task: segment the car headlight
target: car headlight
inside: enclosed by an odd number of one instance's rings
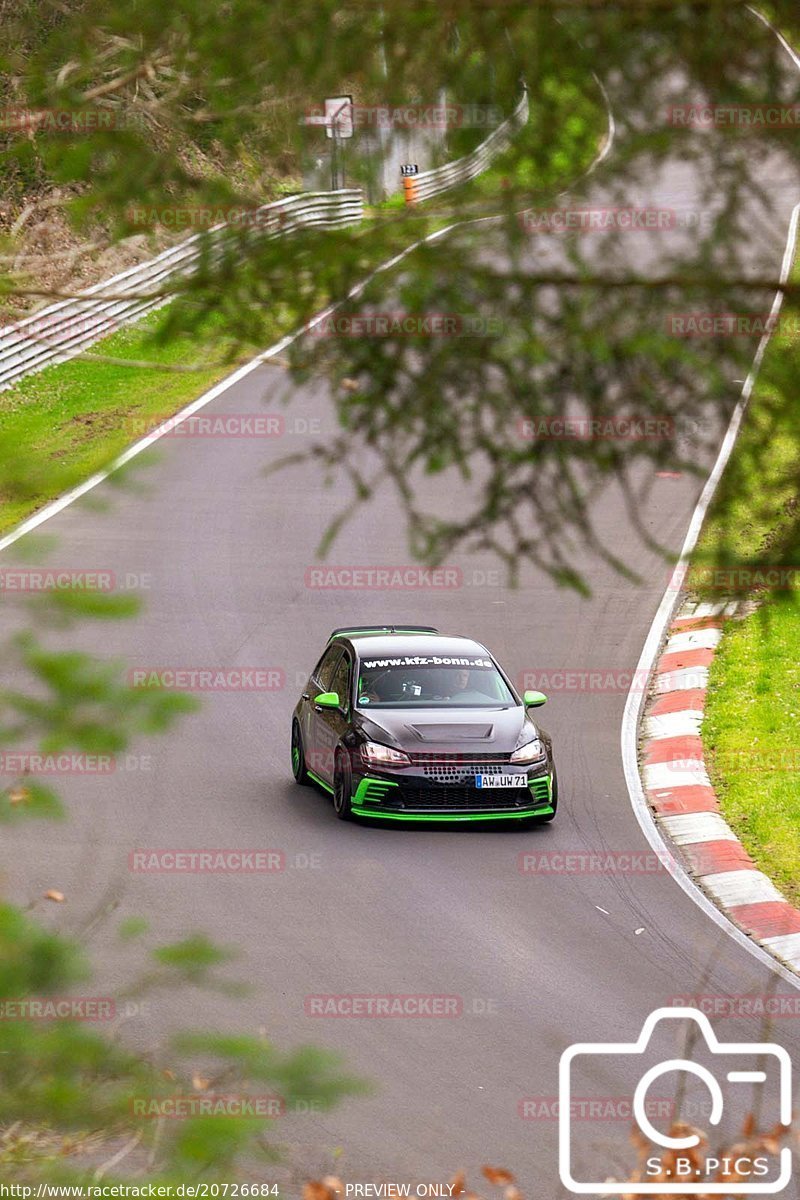
[[[391,766],[401,766],[410,765],[410,760],[407,754],[384,745],[372,742],[365,742],[360,749],[363,761],[372,767]]]
[[[528,764],[542,761],[546,758],[546,753],[544,745],[540,738],[536,737],[529,742],[515,750],[512,754],[510,759],[511,763],[520,764]]]

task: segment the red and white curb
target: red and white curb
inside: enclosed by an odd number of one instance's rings
[[[735,834],[719,813],[719,804],[705,766],[700,728],[706,701],[709,670],[725,621],[737,613],[737,602],[702,604],[686,601],[670,624],[667,640],[654,671],[652,690],[642,725],[642,777],[648,804],[654,812],[663,837],[673,846],[692,877],[734,923],[780,961],[800,974],[800,911],[788,902],[765,874],[757,869]]]

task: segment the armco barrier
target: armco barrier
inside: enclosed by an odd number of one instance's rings
[[[125,323],[138,319],[170,298],[160,293],[165,282],[191,273],[209,244],[213,255],[214,236],[227,227],[222,224],[183,240],[149,260],[85,290],[76,298],[60,301],[0,330],[0,391],[24,376],[51,364],[66,360]],[[266,236],[282,235],[304,227],[336,228],[357,224],[363,219],[364,199],[360,189],[347,189],[331,192],[300,193],[257,209],[255,227]],[[420,202],[480,175],[511,142],[515,134],[528,120],[529,101],[526,88],[512,113],[468,156],[404,180],[406,203]]]
[[[223,224],[187,238],[153,258],[88,289],[77,298],[61,301],[0,330],[0,391],[24,376],[53,363],[68,359],[122,324],[138,318],[167,301],[170,297],[158,294],[165,282],[191,273],[207,246],[214,247],[214,236],[227,227]],[[360,190],[349,189],[333,192],[301,193],[259,208],[255,225],[259,233],[275,236],[310,227],[333,228],[356,224],[363,219],[363,196]]]
[[[418,203],[477,177],[508,147],[517,131],[527,123],[529,114],[529,99],[526,87],[512,114],[487,136],[485,140],[469,154],[452,162],[405,179],[404,186],[406,203]]]

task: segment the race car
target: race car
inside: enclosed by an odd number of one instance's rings
[[[514,821],[531,825],[551,821],[557,813],[558,786],[550,736],[533,720],[532,711],[547,701],[542,692],[526,691],[521,699],[506,673],[482,644],[462,636],[444,636],[431,626],[373,626],[335,629],[294,710],[291,731],[291,764],[298,784],[315,783],[332,795],[335,815],[342,820],[358,817],[390,821]]]

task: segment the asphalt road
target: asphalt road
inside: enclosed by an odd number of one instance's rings
[[[667,874],[521,873],[520,852],[648,851],[628,799],[618,747],[625,689],[583,694],[553,692],[542,720],[556,741],[562,797],[558,821],[539,831],[375,828],[338,823],[325,796],[291,782],[288,748],[290,709],[331,628],[393,617],[483,639],[512,672],[545,668],[632,670],[667,581],[663,560],[640,543],[613,485],[597,501],[598,528],[631,556],[644,582],[634,587],[587,557],[594,595],[582,600],[530,570],[512,592],[486,557],[458,555],[463,585],[446,591],[320,591],[303,582],[335,500],[317,473],[297,467],[265,480],[263,464],[308,438],[298,431],[272,442],[251,438],[164,438],[157,462],[141,471],[142,488],[120,491],[105,483],[91,495],[109,506],[75,503],[47,525],[59,544],[48,561],[60,567],[108,569],[144,583],[145,614],[136,621],[87,626],[69,639],[103,655],[123,655],[133,667],[274,667],[286,672],[284,689],[207,694],[201,714],[185,721],[175,735],[136,746],[137,759],[108,777],[64,781],[72,818],[63,826],[23,826],[4,838],[4,889],[56,928],[85,939],[102,993],[123,985],[136,970],[137,953],[114,933],[123,917],[144,914],[152,924],[147,945],[172,940],[195,928],[241,951],[231,973],[252,986],[244,999],[186,989],[153,995],[145,1012],[126,1023],[126,1036],[149,1049],[179,1027],[262,1030],[283,1047],[309,1041],[337,1049],[350,1069],[375,1081],[378,1089],[326,1116],[286,1116],[278,1132],[293,1159],[310,1172],[332,1167],[350,1179],[446,1180],[456,1169],[493,1161],[514,1170],[531,1196],[556,1195],[556,1123],[520,1119],[519,1104],[527,1097],[556,1097],[558,1055],[575,1040],[632,1041],[647,1014],[679,994],[764,992],[769,974],[701,913]],[[286,853],[287,870],[270,875],[133,873],[128,854],[141,848],[272,847]],[[305,1016],[304,997],[321,993],[456,995],[463,1009],[454,1019],[317,1019]],[[330,560],[338,565],[403,564],[410,561],[398,507],[387,490],[345,528]],[[748,254],[754,269],[777,273],[791,210],[800,193],[796,169],[778,155],[768,164],[772,217],[754,205]],[[702,480],[687,475],[656,479],[644,516],[647,528],[670,547],[680,547]],[[275,410],[284,385],[276,367],[261,367],[225,392],[206,413],[251,415]],[[676,161],[655,176],[636,200],[678,208],[696,205],[702,167]],[[287,426],[316,421],[324,436],[334,428],[326,386],[321,382],[294,390]],[[606,1143],[624,1147],[627,1124],[586,1125],[585,1157],[613,1170]],[[630,1091],[630,1075],[618,1061],[596,1083],[604,1096]],[[758,1036],[753,1021],[728,1021],[726,1037]],[[791,1021],[776,1036],[792,1049],[800,1049]],[[61,907],[40,899],[53,886],[67,895]],[[447,481],[438,481],[430,494],[448,504]],[[18,618],[4,607],[0,620],[5,633]]]

